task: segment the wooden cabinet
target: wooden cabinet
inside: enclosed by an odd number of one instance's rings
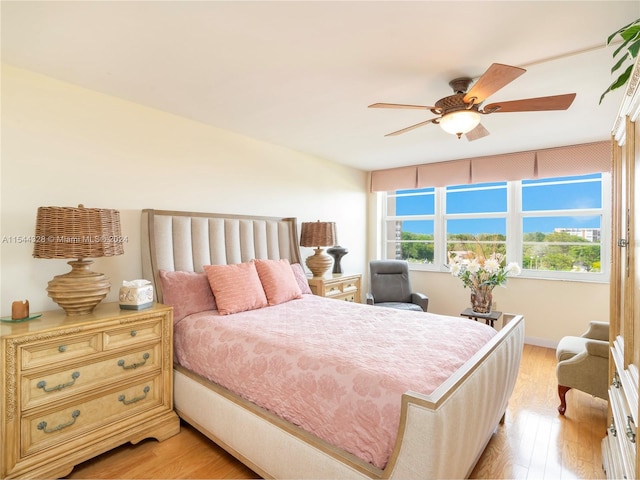
[[[329,277],[316,277],[308,279],[309,286],[313,294],[325,297],[354,302],[361,303],[361,274],[350,275],[344,274],[334,274]]]
[[[613,130],[612,154],[613,158],[612,181],[613,204],[612,221],[612,267],[610,293],[610,334],[611,352],[609,364],[610,381],[608,419],[609,425],[607,434],[602,443],[603,465],[608,478],[637,478],[640,470],[637,448],[637,428],[640,418],[638,395],[639,389],[640,337],[640,223],[636,220],[640,212],[640,195],[635,195],[635,187],[640,181],[640,58],[632,73],[626,94]]]
[[[69,317],[62,311],[45,312],[40,318],[26,322],[0,324],[2,395],[0,427],[2,448],[0,455],[0,478],[57,478],[67,475],[75,465],[126,442],[136,443],[147,437],[154,437],[161,441],[179,432],[179,419],[173,410],[172,347],[172,308],[158,304],[141,311],[121,310],[117,303],[99,305],[91,315]]]

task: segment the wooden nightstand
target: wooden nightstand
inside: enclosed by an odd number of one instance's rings
[[[308,279],[309,286],[313,294],[324,297],[361,303],[361,274],[350,275],[346,274],[334,274],[327,277],[314,277]]]
[[[173,409],[172,344],[173,331],[172,308],[161,304],[140,311],[120,310],[118,303],[100,304],[91,315],[68,317],[62,310],[43,313],[40,318],[25,322],[0,324],[2,399],[0,418],[2,450],[0,454],[0,478],[58,478],[66,475],[79,463],[127,442],[136,443],[148,437],[154,437],[161,441],[178,433],[180,429],[179,420]]]

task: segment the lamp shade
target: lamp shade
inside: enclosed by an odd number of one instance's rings
[[[95,258],[124,254],[119,214],[119,210],[91,208],[85,208],[80,204],[78,207],[58,207],[52,206],[38,207],[33,257],[38,258]]]
[[[336,242],[336,230],[334,222],[302,222],[300,245],[306,247],[312,247],[333,246]]]
[[[302,222],[300,245],[304,247],[315,247],[315,254],[306,258],[306,265],[311,271],[314,277],[321,277],[330,269],[332,262],[332,258],[319,247],[336,245],[337,241],[335,222],[318,222]]]
[[[86,258],[105,257],[124,254],[123,243],[125,239],[121,233],[119,214],[118,210],[79,207],[39,207],[37,214],[33,256],[37,258],[50,259],[63,259],[74,258],[78,260],[68,262],[72,270],[66,274],[55,276],[48,284],[47,293],[69,316],[88,314],[104,299],[110,290],[110,281],[105,275],[91,271],[89,267],[94,262]]]

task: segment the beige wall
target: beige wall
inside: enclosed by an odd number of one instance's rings
[[[493,298],[498,311],[525,315],[526,330],[525,328],[526,342],[549,347],[555,347],[558,341],[565,335],[578,335],[586,331],[590,320],[609,321],[609,285],[601,283],[573,282],[554,280],[529,279],[517,277],[509,278],[506,287],[496,287],[493,292]],[[464,288],[460,280],[448,273],[412,272],[412,285],[414,289],[425,292],[430,298],[429,310],[438,313],[457,316],[463,310],[469,306],[470,291]]]
[[[340,243],[350,250],[342,261],[345,271],[365,271],[366,176],[364,172],[215,128],[5,65],[2,69],[1,98],[1,202],[0,311],[2,316],[10,315],[12,301],[27,298],[33,312],[58,308],[46,295],[46,285],[50,279],[69,270],[65,260],[32,259],[32,245],[17,241],[34,234],[37,207],[46,205],[115,208],[120,210],[123,232],[128,238],[123,256],[95,260],[94,270],[108,274],[113,288],[107,300],[116,302],[118,287],[122,281],[141,278],[139,225],[141,209],[148,208],[297,217],[299,222],[321,220],[336,221]],[[303,257],[313,253],[311,249],[302,248]]]
[[[368,194],[368,179],[364,172],[245,137],[8,66],[3,66],[1,89],[1,174],[0,315],[10,315],[11,301],[28,298],[33,312],[58,308],[46,295],[46,283],[54,276],[70,270],[63,260],[44,260],[31,258],[32,246],[18,240],[33,235],[37,206],[49,205],[118,208],[121,212],[124,233],[128,238],[123,256],[95,260],[95,270],[107,273],[115,287],[124,279],[141,278],[139,226],[140,209],[149,208],[298,217],[298,221],[330,220],[337,222],[340,243],[351,251],[342,261],[346,272],[364,272],[364,290],[368,284],[366,260],[378,256],[376,195]],[[608,285],[600,284],[516,279],[509,280],[506,290],[499,288],[494,291],[499,310],[525,314],[527,341],[552,347],[565,334],[582,333],[589,321],[608,317]],[[430,312],[457,316],[468,304],[469,292],[448,273],[411,272],[414,288],[430,295]],[[107,301],[117,301],[117,287],[112,289]],[[302,249],[304,258],[313,251]]]

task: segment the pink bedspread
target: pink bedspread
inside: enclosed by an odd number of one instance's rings
[[[400,419],[401,395],[408,390],[429,394],[497,333],[486,325],[466,319],[356,304],[304,294],[302,298],[275,306],[224,316],[211,312],[193,313],[175,326],[175,358],[180,365],[217,383],[329,442],[380,468],[386,465],[395,442]]]

